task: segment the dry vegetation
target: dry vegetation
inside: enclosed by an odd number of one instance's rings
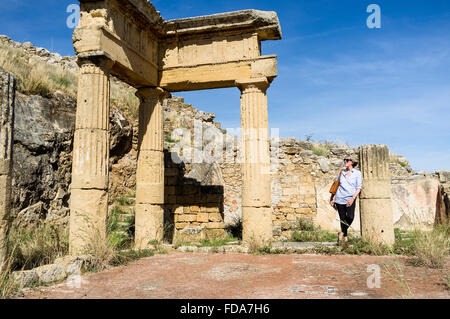
[[[45,224],[30,230],[26,231],[15,229],[16,228],[11,229],[9,237],[9,250],[11,253],[12,258],[10,266],[12,270],[26,270],[52,263],[58,258],[68,255],[68,231],[61,232],[61,231]]]
[[[417,265],[435,269],[443,269],[446,265],[450,250],[450,227],[439,226],[431,232],[415,232],[414,248],[415,248],[414,256],[412,262]]]
[[[0,46],[0,67],[14,74],[18,80],[18,88],[22,93],[40,95],[44,97],[49,97],[53,91],[61,91],[75,97],[77,85],[77,77],[76,73],[68,70],[58,65],[51,65],[44,62],[33,59],[28,56],[25,51],[20,49],[6,46]]]
[[[67,69],[60,65],[56,64],[50,64],[29,55],[27,52],[21,49],[8,46],[0,45],[0,67],[14,74],[18,80],[18,90],[25,94],[38,95],[49,98],[53,92],[59,91],[70,95],[76,99],[77,93],[78,75],[76,70]],[[116,80],[111,81],[111,105],[121,110],[129,117],[136,119],[138,115],[139,100],[135,95],[135,90],[127,85]]]

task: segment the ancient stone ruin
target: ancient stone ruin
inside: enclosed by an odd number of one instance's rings
[[[288,240],[302,218],[310,219],[324,230],[339,231],[338,215],[329,204],[329,187],[342,166],[342,159],[348,157],[360,160],[364,177],[364,188],[351,231],[380,242],[393,243],[393,227],[406,230],[431,229],[435,223],[448,223],[450,174],[446,172],[429,173],[413,171],[404,157],[391,155],[385,146],[375,145],[356,147],[329,145],[326,152],[317,151],[315,143],[293,139],[269,138],[266,91],[276,75],[276,56],[260,56],[260,41],[281,38],[281,33],[276,14],[257,11],[247,11],[165,22],[147,1],[82,1],[82,20],[73,37],[80,67],[76,65],[74,57],[62,57],[27,43],[22,44],[0,35],[0,44],[26,51],[26,55],[52,65],[59,64],[79,74],[78,99],[55,92],[50,99],[17,92],[15,121],[7,114],[14,96],[11,77],[2,76],[1,89],[2,128],[9,130],[14,123],[14,164],[9,174],[12,178],[11,204],[0,199],[0,220],[14,219],[13,226],[20,229],[44,221],[66,229],[70,218],[71,252],[77,255],[92,236],[104,236],[106,221],[116,198],[133,192],[131,205],[136,214],[135,231],[136,247],[142,248],[170,232],[169,241],[178,235],[194,234],[201,237],[210,232],[222,232],[242,216],[244,225],[244,239]],[[168,92],[237,86],[241,93],[243,135],[240,144],[235,135],[227,133],[214,119],[215,115],[200,111]],[[198,125],[206,142],[206,132],[220,133],[231,147],[232,162],[188,163],[175,146],[186,142],[171,139],[176,129],[182,127],[194,133]],[[140,104],[138,122],[110,104],[109,98],[117,82],[115,76],[136,87]],[[4,253],[7,223],[0,228],[0,243]],[[2,150],[11,146],[11,140],[0,134]],[[244,154],[245,162],[236,160]],[[5,174],[0,180],[9,182]],[[178,155],[182,162],[173,162]]]
[[[260,242],[272,239],[272,225],[270,205],[270,172],[267,168],[270,164],[268,130],[267,100],[266,91],[277,74],[276,56],[261,56],[260,41],[281,39],[281,29],[276,13],[251,10],[169,21],[165,21],[150,3],[144,0],[110,1],[93,1],[81,0],[81,21],[72,36],[80,67],[76,129],[74,141],[70,226],[70,250],[72,254],[81,253],[95,231],[103,235],[106,231],[108,195],[109,131],[109,76],[113,75],[138,89],[137,94],[141,101],[140,110],[136,210],[136,246],[142,248],[152,241],[163,240],[164,210],[164,175],[163,122],[162,103],[168,92],[234,87],[241,89],[242,130],[257,133],[244,135],[245,157],[243,168],[243,238],[245,242],[253,238]]]

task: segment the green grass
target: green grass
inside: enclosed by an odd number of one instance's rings
[[[338,238],[337,234],[332,233],[323,230],[319,227],[315,225],[310,219],[301,218],[297,220],[298,224],[296,228],[292,232],[291,241],[296,242],[337,242]]]
[[[123,206],[131,206],[132,204],[131,200],[128,198],[130,197],[122,196],[115,199],[115,201],[119,204]]]
[[[203,247],[220,247],[224,246],[229,245],[230,242],[234,242],[239,240],[238,239],[233,237],[225,237],[227,238],[217,239],[212,239],[214,240],[209,239],[205,239],[200,242],[200,246]]]
[[[156,253],[152,250],[129,250],[127,251],[122,251],[117,253],[111,262],[111,266],[116,266],[125,265],[133,261],[135,261],[144,258],[153,257]]]
[[[108,220],[107,233],[108,231],[108,239],[112,246],[116,249],[124,249],[131,248],[134,242],[135,222],[135,216],[129,217],[122,221],[122,226],[120,216],[127,213],[116,206],[112,210],[109,215]]]

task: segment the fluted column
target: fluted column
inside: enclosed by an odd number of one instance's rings
[[[15,95],[15,78],[10,74],[6,72],[1,72],[0,75],[0,272],[6,268],[8,257],[8,237],[11,202],[12,177],[13,143],[14,117]]]
[[[266,91],[269,87],[269,83],[266,78],[236,81],[237,86],[241,91],[241,150],[243,154],[242,172],[243,176],[242,197],[243,229],[243,240],[246,242],[255,241],[259,243],[265,243],[271,240],[273,236],[272,223],[271,194],[270,155],[267,99]]]
[[[110,94],[109,71],[111,64],[106,60],[93,61],[81,61],[78,83],[78,91],[76,121],[74,141],[70,211],[70,253],[74,255],[84,253],[87,244],[93,240],[104,240],[106,233],[106,226],[108,206],[109,158],[109,128]]]
[[[136,202],[135,243],[136,248],[145,248],[153,241],[162,241],[164,233],[164,211],[163,207],[164,201],[164,134],[163,127],[164,119],[162,102],[164,98],[168,96],[167,92],[159,88],[145,88],[138,90],[137,95],[140,99],[141,103],[139,113],[139,147],[138,166],[136,178],[137,187]]]
[[[389,164],[390,160],[388,147],[384,145],[366,145],[360,147],[360,158],[363,181],[363,189],[360,197],[361,223],[361,228],[362,238],[381,244],[393,245],[395,241],[393,218],[391,176],[389,168]]]

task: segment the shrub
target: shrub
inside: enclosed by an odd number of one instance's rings
[[[449,226],[440,226],[429,232],[417,232],[414,241],[414,247],[415,257],[411,260],[414,265],[425,266],[430,268],[441,269],[445,266],[450,249]]]
[[[69,246],[68,241],[68,231],[62,232],[53,227],[44,224],[31,230],[21,231],[15,228],[11,229],[8,243],[12,258],[11,270],[26,270],[52,263],[55,259],[67,255]]]
[[[10,298],[17,292],[18,288],[16,284],[14,282],[11,277],[11,274],[12,258],[9,258],[5,265],[0,265],[0,270],[3,269],[3,271],[0,271],[0,299],[6,299]]]
[[[91,232],[89,236],[89,242],[85,249],[85,254],[92,256],[93,259],[91,263],[91,267],[96,270],[103,270],[108,268],[117,257],[116,248],[114,240],[111,240],[111,237],[106,235],[100,230],[96,227],[92,227]]]
[[[72,71],[66,69],[59,65],[51,65],[43,61],[35,60],[30,59],[24,51],[19,49],[6,46],[0,46],[0,67],[14,74],[18,79],[18,89],[23,93],[40,95],[44,97],[49,97],[52,92],[59,90],[76,98],[77,82],[77,75]]]
[[[68,94],[75,98],[77,97],[78,76],[75,70],[70,70],[58,64],[50,64],[41,60],[31,58],[27,52],[19,48],[0,45],[0,67],[14,74],[18,80],[18,90],[25,94],[30,94],[39,95],[45,97],[50,97],[53,92],[58,91]],[[111,105],[121,110],[127,115],[134,119],[138,119],[139,100],[135,95],[135,89],[124,84],[118,81],[111,81]]]

